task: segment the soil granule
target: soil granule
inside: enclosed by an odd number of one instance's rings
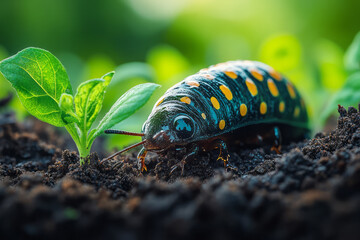
[[[17,123],[12,113],[0,114],[0,239],[182,239],[359,239],[360,230],[360,113],[354,108],[345,109],[339,106],[340,115],[336,129],[327,134],[319,133],[312,139],[282,146],[282,154],[274,154],[268,146],[252,149],[239,149],[230,153],[232,163],[239,169],[226,172],[222,163],[216,160],[218,152],[214,151],[201,154],[194,160],[186,164],[183,176],[179,168],[170,175],[171,167],[181,159],[181,152],[170,152],[164,158],[150,153],[146,161],[149,171],[141,174],[137,169],[136,150],[101,164],[96,153],[90,156],[87,164],[80,166],[77,154],[64,148],[67,137],[44,124],[30,119],[23,124]]]

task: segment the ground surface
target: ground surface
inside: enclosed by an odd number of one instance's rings
[[[242,238],[279,239],[358,239],[360,231],[360,115],[355,108],[339,108],[338,127],[329,134],[317,134],[313,139],[284,146],[282,154],[274,154],[268,148],[244,149],[231,153],[231,162],[239,168],[238,172],[225,172],[222,163],[216,161],[217,151],[200,155],[197,160],[186,164],[183,177],[177,169],[169,176],[171,166],[176,163],[181,153],[171,154],[161,159],[155,154],[149,156],[147,162],[149,172],[140,175],[136,167],[136,151],[100,165],[96,154],[92,155],[89,165],[79,166],[77,154],[64,149],[68,140],[48,126],[29,119],[23,124],[16,123],[12,114],[3,112],[0,116],[0,239],[16,238],[39,239],[66,239],[70,238],[97,239],[137,239],[238,239]],[[120,159],[124,162],[115,166]]]

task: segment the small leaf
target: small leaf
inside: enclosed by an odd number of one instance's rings
[[[137,110],[143,106],[149,99],[153,93],[160,85],[152,83],[141,84],[136,86],[132,88],[119,98],[109,111],[104,117],[99,124],[96,130],[92,132],[91,141],[99,135],[103,133],[103,131],[112,127],[116,124],[120,122],[133,114]]]
[[[63,66],[58,59],[49,52],[45,50],[37,48],[28,48],[23,50],[15,55],[0,62],[0,71],[4,76],[12,85],[15,89],[22,103],[29,112],[31,114],[43,121],[59,127],[66,124],[62,119],[59,104],[60,97],[64,93],[73,94],[68,76]]]
[[[359,32],[354,39],[352,43],[348,49],[345,55],[345,65],[346,69],[350,72],[352,72],[360,70],[360,32]]]
[[[80,120],[79,127],[88,131],[99,113],[102,107],[103,100],[106,87],[105,80],[101,79],[92,79],[94,80],[89,80],[83,83],[78,87],[77,92],[74,99],[75,105],[76,113]]]
[[[346,81],[342,89],[336,93],[333,97],[329,102],[327,106],[323,112],[321,116],[321,120],[324,122],[337,108],[338,103],[339,104],[345,106],[350,106],[357,105],[360,101],[360,72],[355,72],[357,73],[352,74]]]
[[[60,98],[59,106],[61,110],[61,116],[63,120],[66,124],[72,123],[74,122],[79,123],[79,119],[75,113],[74,110],[73,96],[69,94],[63,93]]]
[[[101,77],[101,80],[102,78],[105,82],[106,87],[107,86],[111,83],[110,82],[112,79],[115,73],[115,71],[111,71],[113,72],[110,72]]]

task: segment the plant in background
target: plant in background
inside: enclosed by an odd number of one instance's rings
[[[356,105],[360,103],[360,31],[354,39],[352,43],[346,52],[344,62],[345,66],[348,76],[344,84],[340,90],[336,92],[328,102],[326,107],[321,115],[321,121],[324,123],[327,119],[336,109],[338,104],[345,106],[352,106]]]
[[[307,108],[311,122],[311,127],[314,133],[321,131],[330,116],[336,113],[337,105],[340,104],[346,106],[357,105],[360,101],[360,34],[359,32],[346,52],[345,57],[343,50],[335,43],[327,39],[318,39],[313,46],[304,47],[299,39],[290,34],[274,34],[265,40],[260,50],[260,60],[272,66],[290,79],[298,88],[307,103]],[[305,54],[310,51],[312,54]]]
[[[91,128],[102,107],[105,92],[115,72],[111,72],[98,79],[92,79],[80,84],[74,96],[69,79],[64,67],[58,59],[48,51],[37,48],[26,48],[15,55],[0,62],[0,71],[4,76],[12,85],[16,91],[22,103],[28,111],[32,115],[43,121],[58,127],[65,127],[73,139],[78,149],[80,157],[80,163],[83,164],[85,159],[89,154],[93,143],[96,137],[100,135],[103,131],[112,127],[116,124],[130,116],[147,102],[154,91],[159,85],[152,83],[146,83],[138,85],[132,88],[120,97],[106,114],[96,128]]]

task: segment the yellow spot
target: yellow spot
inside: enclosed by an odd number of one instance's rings
[[[260,107],[260,112],[262,115],[266,114],[267,110],[267,104],[265,102],[261,102]]]
[[[191,103],[191,99],[188,97],[183,97],[179,100],[182,102],[189,104]]]
[[[246,85],[252,96],[256,96],[258,92],[257,88],[255,84],[252,80],[248,79],[246,79]]]
[[[223,130],[225,127],[225,121],[224,120],[220,120],[219,125],[220,130]]]
[[[251,72],[251,73],[257,80],[262,81],[263,81],[263,76],[258,70],[254,69],[253,69],[249,71]]]
[[[297,118],[300,114],[300,109],[297,105],[297,107],[295,107],[294,113],[294,117]]]
[[[191,81],[186,82],[187,85],[195,87],[199,87],[200,86],[199,82],[193,80]]]
[[[215,78],[213,75],[207,74],[201,74],[201,76],[207,79],[212,80]]]
[[[233,96],[232,93],[229,88],[224,85],[222,85],[219,87],[222,92],[228,100],[232,100]]]
[[[218,110],[219,108],[220,110],[220,105],[218,101],[215,97],[211,97],[211,99],[210,99],[212,104],[214,108]]]
[[[276,85],[273,80],[269,79],[268,79],[267,83],[271,94],[275,97],[277,97],[279,94],[278,89]]]
[[[204,72],[208,71],[208,68],[204,68],[200,70],[200,72]]]
[[[161,97],[155,104],[156,108],[158,106],[164,101],[164,97]]]
[[[229,77],[233,79],[236,79],[238,77],[236,73],[232,71],[224,71],[225,74]]]
[[[291,97],[291,98],[295,99],[296,98],[296,94],[293,86],[288,82],[287,84],[287,88],[289,93]]]
[[[247,113],[247,106],[245,104],[241,104],[240,109],[240,113],[243,118]]]
[[[279,110],[282,114],[285,110],[285,104],[282,100],[279,105]]]
[[[282,79],[282,78],[281,74],[274,70],[275,69],[270,69],[272,70],[269,70],[269,75],[275,79],[279,81],[283,80]]]
[[[206,119],[206,117],[205,113],[202,113],[201,115],[203,119]]]

